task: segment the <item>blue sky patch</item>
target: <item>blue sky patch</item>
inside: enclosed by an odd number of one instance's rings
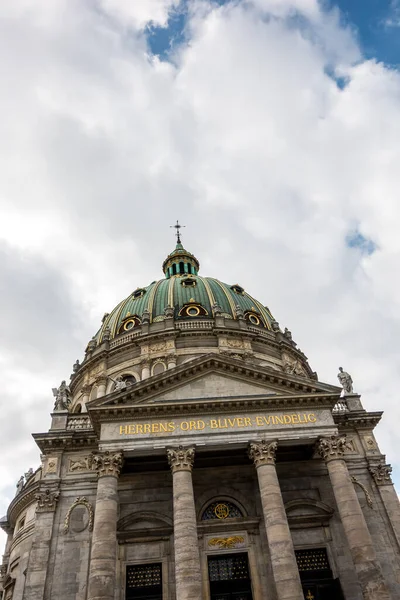
[[[362,254],[369,255],[373,254],[377,247],[374,241],[362,235],[358,230],[354,230],[346,236],[346,243],[349,248],[354,248],[359,250]]]
[[[394,68],[399,68],[400,64],[400,0],[320,0],[322,4],[328,8],[338,7],[340,9],[343,23],[351,26],[357,34],[363,55],[368,59],[373,58]],[[185,28],[188,16],[188,6],[192,0],[181,0],[180,6],[172,11],[166,27],[162,27],[149,25],[146,32],[150,51],[162,60],[169,60],[170,55],[178,46],[186,41]],[[215,4],[221,5],[226,4],[232,0],[214,0]],[[344,82],[337,82],[339,86]]]

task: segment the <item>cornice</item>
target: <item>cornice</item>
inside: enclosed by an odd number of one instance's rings
[[[348,429],[350,428],[355,429],[366,429],[370,430],[375,428],[380,421],[383,413],[382,411],[376,412],[356,411],[358,412],[349,412],[341,414],[333,414],[335,424],[337,424],[339,428]]]
[[[35,497],[38,491],[40,483],[40,480],[33,484],[28,487],[16,496],[11,502],[8,508],[7,513],[7,519],[11,527],[15,526],[17,519],[21,512],[31,504],[37,501]]]
[[[41,451],[46,454],[55,450],[60,450],[93,449],[97,448],[98,439],[94,431],[84,430],[76,430],[70,431],[63,430],[59,431],[51,431],[44,433],[33,434],[36,443]]]

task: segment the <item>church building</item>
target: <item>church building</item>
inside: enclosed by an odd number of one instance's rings
[[[199,275],[199,260],[182,246],[178,224],[178,244],[163,262],[164,278],[136,289],[103,318],[100,329],[88,343],[82,363],[76,360],[71,377],[54,389],[55,403],[49,431],[33,434],[43,462],[36,471],[30,470],[18,481],[16,494],[0,524],[8,536],[1,569],[1,600],[400,600],[400,507],[387,464],[373,434],[383,413],[366,411],[348,373],[340,367],[338,386],[320,382],[288,329],[282,329],[270,310],[239,284]]]

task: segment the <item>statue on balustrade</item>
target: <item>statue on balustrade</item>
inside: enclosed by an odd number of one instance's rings
[[[343,395],[352,394],[353,392],[353,382],[352,378],[348,372],[344,371],[342,367],[339,367],[338,379],[343,389]]]
[[[54,406],[54,411],[56,412],[60,411],[67,410],[71,402],[71,393],[70,389],[65,380],[63,380],[58,388],[52,388],[53,395],[56,398]]]

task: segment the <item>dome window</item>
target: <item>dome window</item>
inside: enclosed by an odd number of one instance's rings
[[[137,288],[132,294],[135,299],[138,298],[142,297],[146,292],[146,289],[142,288]]]
[[[246,312],[244,316],[245,316],[245,319],[253,325],[260,326],[264,326],[264,324],[261,320],[259,315],[257,313],[253,312]]]
[[[185,304],[179,312],[179,317],[191,317],[193,318],[202,316],[206,316],[209,314],[204,307],[199,304],[195,303],[196,302],[192,299],[188,304]]]
[[[119,334],[124,333],[129,331],[136,327],[140,326],[141,325],[141,321],[139,317],[135,315],[133,316],[129,316],[125,318],[119,329]]]
[[[195,287],[196,285],[196,280],[188,277],[184,279],[183,278],[181,282],[182,286],[187,287]]]
[[[243,289],[240,285],[237,284],[235,284],[231,286],[231,288],[234,292],[238,294],[243,295],[244,291],[244,287]]]

